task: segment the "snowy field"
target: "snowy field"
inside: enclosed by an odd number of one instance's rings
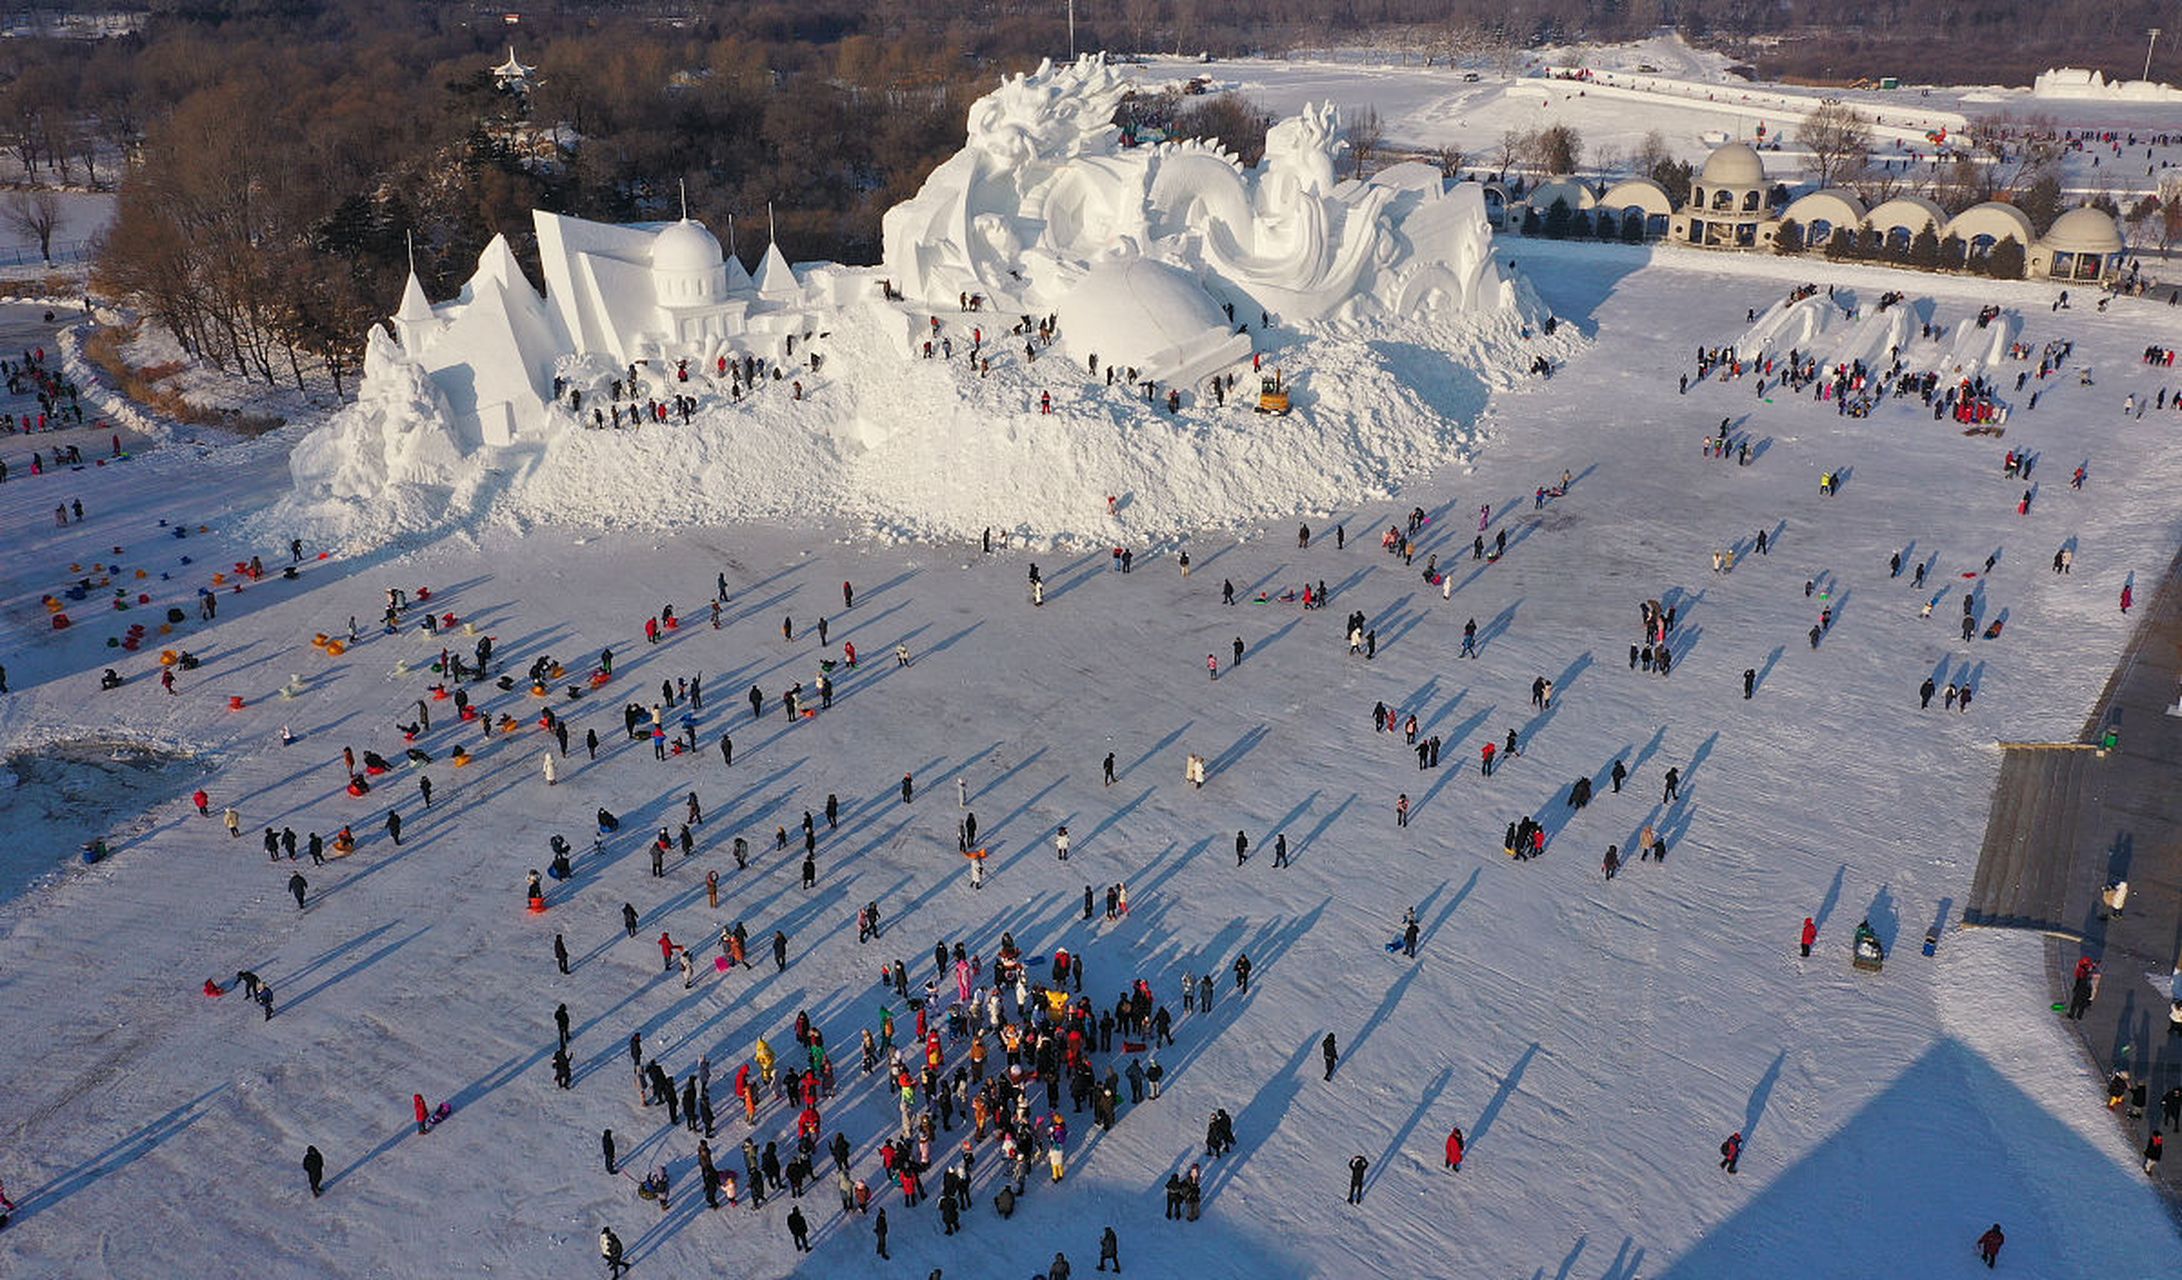
[[[2182,133],[2182,105],[2033,98],[2028,89],[1911,86],[1898,91],[1820,89],[1749,82],[1726,71],[1731,60],[1668,36],[1620,45],[1549,49],[1526,61],[1516,79],[1484,58],[1465,68],[1429,67],[1350,49],[1291,59],[1238,59],[1202,63],[1190,58],[1152,58],[1134,71],[1145,82],[1162,85],[1208,75],[1212,92],[1242,91],[1276,117],[1292,113],[1304,103],[1330,100],[1352,115],[1368,106],[1379,110],[1388,146],[1426,150],[1450,144],[1465,151],[1469,170],[1491,171],[1502,132],[1566,124],[1582,136],[1587,174],[1605,152],[1627,161],[1656,130],[1671,154],[1697,165],[1723,138],[1765,139],[1782,145],[1764,152],[1769,175],[1794,185],[1811,155],[1794,138],[1801,115],[1831,97],[1848,101],[1874,121],[1877,159],[1932,154],[1923,134],[1938,127],[1960,134],[1966,122],[2004,112],[2049,117],[2060,129]],[[2127,150],[2126,154],[2073,150],[2062,157],[2062,181],[2072,191],[2145,192],[2155,190],[2160,176],[2145,169],[2182,163],[2182,145]],[[1539,67],[1588,69],[1611,83],[1606,89],[1536,76]]]
[[[2121,584],[2148,591],[2178,544],[2171,421],[2118,408],[2165,385],[2136,358],[2174,313],[2138,303],[2053,314],[2044,289],[1605,247],[1517,244],[1518,267],[1587,340],[1554,379],[1494,393],[1466,462],[1415,476],[1392,500],[1339,511],[1299,550],[1292,521],[1190,542],[1191,577],[1122,514],[1104,534],[1140,552],[1126,577],[1103,551],[983,556],[962,542],[880,545],[811,528],[748,522],[651,537],[533,523],[322,561],[221,597],[220,619],[121,655],[103,643],[251,554],[286,562],[273,514],[295,428],[220,450],[172,448],[101,468],[26,477],[30,439],[6,438],[3,752],[26,753],[0,811],[0,998],[13,1013],[0,1064],[7,1106],[0,1172],[21,1209],[0,1242],[9,1275],[586,1275],[611,1224],[645,1276],[697,1273],[1032,1276],[1060,1249],[1084,1273],[1109,1222],[1133,1273],[1235,1277],[1413,1274],[1605,1277],[1972,1275],[1974,1236],[2003,1221],[2009,1271],[2052,1278],[2161,1274],[2178,1242],[2046,1007],[2036,938],[1948,933],[1930,961],[1915,944],[1968,890],[2001,739],[2071,738],[2125,641]],[[1082,953],[1099,1005],[1142,976],[1179,1018],[1165,1092],[1102,1133],[1070,1109],[1069,1175],[997,1221],[989,1143],[962,1236],[884,1186],[875,1153],[895,1108],[856,1064],[857,1034],[891,1004],[876,971],[898,957],[920,987],[935,939],[991,956],[1004,928],[1031,954]],[[1698,345],[1733,342],[1805,272],[1862,296],[1897,287],[1949,334],[1906,354],[1935,362],[1979,304],[2017,308],[2024,342],[2077,341],[2068,371],[1995,442],[1892,403],[1867,420],[1740,383],[1674,387]],[[891,1265],[875,1262],[869,1220],[840,1214],[829,1178],[804,1200],[817,1252],[791,1252],[781,1200],[708,1214],[696,1185],[694,1136],[637,1107],[624,1063],[631,1030],[680,1078],[709,1053],[727,1169],[747,1130],[727,1087],[761,1035],[783,1048],[799,1009],[828,1033],[843,1090],[822,1107],[891,1218]],[[342,747],[400,757],[436,641],[374,634],[385,588],[398,585],[494,635],[511,674],[547,653],[583,671],[611,645],[615,682],[570,704],[578,748],[547,789],[532,697],[474,687],[527,727],[489,740],[433,704],[431,810],[402,770],[361,800],[343,794]],[[702,672],[701,751],[663,763],[619,733],[618,706]],[[155,604],[50,631],[38,598],[114,562]],[[301,913],[259,847],[265,825],[330,834],[351,823],[358,853],[314,868]],[[742,919],[760,967],[681,984],[658,971],[658,932],[695,946]],[[1213,1108],[1233,1114],[1240,1147],[1205,1167],[1205,1219],[1163,1222],[1160,1183],[1196,1159]],[[818,674],[818,616],[864,655],[826,712],[789,724],[777,694]],[[1679,608],[1673,676],[1628,670],[1641,599]],[[677,1190],[667,1213],[600,1168],[599,1130],[612,1126],[629,1169],[669,1164]],[[767,837],[839,794],[841,829],[819,825],[817,886]],[[557,832],[580,853],[545,917],[524,914],[521,886]],[[644,845],[697,792],[696,854],[652,879]],[[1436,772],[1371,723],[1379,700],[1446,740]],[[981,893],[953,849],[958,777],[992,856]],[[1377,533],[1414,505],[1433,514],[1414,568],[1377,550]],[[1604,880],[1599,858],[1650,824],[1672,853]],[[243,968],[273,984],[278,1016],[198,990]],[[1849,968],[1849,933],[1866,916],[1894,952],[1881,975]],[[1543,859],[1511,864],[1500,829],[1529,812],[1550,832]],[[1968,715],[1915,709],[1925,675],[1976,685]],[[575,1089],[553,1087],[553,1008],[573,1013]],[[1220,602],[1324,579],[1333,607]],[[1757,454],[1747,468],[1699,452],[1722,416]],[[1127,881],[1130,915],[1084,922],[1082,892]],[[1214,1011],[1181,1015],[1176,985],[1209,969],[1220,977]],[[1961,644],[1951,626],[1967,589],[2002,637]],[[206,659],[164,696],[152,655],[166,643]],[[2028,515],[1999,459],[2012,446],[2040,458]],[[1510,549],[1490,566],[1465,554],[1484,504]],[[1481,779],[1477,747],[1514,729],[1524,754]],[[308,643],[356,615],[366,638],[338,659]],[[307,1143],[326,1152],[329,1187],[313,1203],[297,1163]],[[1348,656],[1339,619],[1364,610],[1378,656]],[[1830,593],[1833,630],[1812,650],[1808,578]],[[853,917],[874,900],[890,924],[882,943],[857,946]],[[411,1092],[455,1109],[429,1136],[410,1125]],[[753,1136],[789,1145],[795,1114],[769,1102]],[[668,602],[687,622],[653,649],[641,623]],[[1414,961],[1384,950],[1412,906],[1422,927]],[[1739,1175],[1719,1171],[1715,1146],[1737,1128],[1749,1141]],[[588,855],[598,806],[623,816],[601,857]],[[1362,1206],[1342,1203],[1354,1154],[1372,1161]],[[1888,579],[1887,555],[1905,548],[1931,585]],[[1417,575],[1432,552],[1453,570],[1450,601]],[[719,632],[703,624],[716,573],[732,593]],[[1459,1176],[1440,1167],[1451,1125],[1471,1141]],[[1069,519],[1098,530],[1104,496],[1087,490]],[[1530,495],[1567,469],[1573,490],[1535,510]],[[75,847],[104,832],[115,856],[84,867]],[[1577,814],[1561,798],[1584,775],[1600,795]],[[76,497],[88,521],[55,528],[52,504]],[[1793,945],[1804,915],[1822,925],[1809,961]],[[775,929],[790,939],[785,973],[763,963]],[[1325,1083],[1318,1042],[1332,1031],[1343,1059]],[[1042,610],[1025,599],[1030,559],[1049,584]],[[754,683],[777,701],[755,723],[742,696]],[[1190,752],[1210,761],[1202,791],[1181,781]],[[1235,411],[1245,432],[1307,430]],[[1257,971],[1240,997],[1230,967],[1245,952]],[[1482,656],[1456,657],[1471,617]]]

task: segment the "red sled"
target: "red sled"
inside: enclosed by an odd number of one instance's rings
[[[1135,1042],[1124,1040],[1124,1053],[1134,1054],[1147,1052],[1149,1045],[1144,1042]]]

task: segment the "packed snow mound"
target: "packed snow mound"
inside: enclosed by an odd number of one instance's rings
[[[347,509],[359,525],[378,520],[388,532],[420,530],[475,510],[484,479],[491,473],[479,442],[464,439],[438,390],[422,366],[409,359],[381,326],[369,331],[358,399],[295,444],[288,463],[295,487],[294,502],[305,510]]]
[[[1234,527],[1390,494],[1405,479],[1464,456],[1489,393],[1522,379],[1534,356],[1574,350],[1571,326],[1549,339],[1526,333],[1519,318],[1354,322],[1286,340],[1264,367],[1282,367],[1294,408],[1285,418],[1253,414],[1257,385],[1246,360],[1224,407],[1207,387],[1191,389],[1177,414],[1120,380],[1093,379],[1059,342],[1025,363],[1023,349],[989,350],[989,374],[961,358],[901,359],[903,317],[888,308],[845,312],[818,345],[823,369],[758,383],[737,399],[729,380],[706,373],[642,383],[641,396],[695,395],[701,404],[691,419],[596,430],[556,413],[527,449],[461,448],[429,410],[428,386],[413,371],[373,383],[400,393],[368,397],[316,432],[296,454],[297,492],[270,519],[354,549],[459,523],[663,529],[735,521],[842,524],[874,538],[976,538],[987,527],[1043,542],[1083,545],[1158,538],[1202,527]],[[590,405],[623,370],[585,366],[567,371]],[[938,331],[967,348],[963,324]],[[1119,519],[1107,515],[1106,496],[1123,499]]]

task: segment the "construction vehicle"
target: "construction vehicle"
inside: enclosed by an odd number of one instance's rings
[[[1255,411],[1262,414],[1288,415],[1291,407],[1290,396],[1284,385],[1280,371],[1276,369],[1271,374],[1262,376],[1260,396]]]

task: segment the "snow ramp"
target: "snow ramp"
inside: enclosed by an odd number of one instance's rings
[[[2019,312],[2007,308],[1982,328],[1977,325],[1973,316],[1957,327],[1954,344],[1937,372],[1949,380],[1974,377],[2000,366],[2021,333],[2023,322]]]
[[[1791,303],[1783,301],[1769,308],[1747,331],[1734,349],[1747,362],[1759,362],[1770,355],[1784,355],[1791,350],[1809,352],[1816,338],[1830,328],[1840,313],[1831,300],[1820,294]]]
[[[1825,358],[1827,367],[1841,366],[1860,361],[1868,369],[1880,368],[1886,363],[1890,352],[1907,346],[1911,334],[1912,310],[1908,305],[1896,304],[1885,309],[1867,314],[1858,319],[1848,333],[1837,341]]]

